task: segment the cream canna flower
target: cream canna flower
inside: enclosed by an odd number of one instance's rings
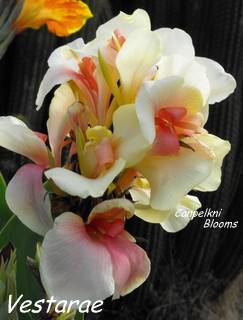
[[[36,101],[37,109],[41,107],[46,94],[56,85],[71,80],[77,81],[78,75],[80,71],[79,65],[84,57],[90,57],[96,65],[96,70],[100,69],[116,101],[119,105],[124,104],[134,103],[135,95],[145,77],[150,77],[151,70],[159,60],[161,55],[161,43],[158,35],[152,32],[148,15],[145,11],[138,9],[131,16],[121,13],[110,21],[99,27],[97,34],[97,38],[85,45],[81,38],[76,41],[56,49],[49,58],[49,68],[40,86]],[[121,88],[116,87],[119,79],[121,83]],[[98,58],[99,62],[99,67],[96,62],[94,58]],[[139,49],[140,55],[135,55]]]
[[[8,205],[23,223],[32,230],[43,235],[44,239],[40,252],[40,273],[42,282],[48,295],[53,297],[58,301],[65,300],[69,301],[78,299],[82,301],[87,300],[93,301],[105,299],[110,296],[116,299],[131,292],[145,281],[150,271],[150,262],[145,252],[135,243],[135,239],[124,229],[125,219],[133,216],[134,208],[132,203],[125,199],[115,199],[102,202],[93,208],[86,223],[76,214],[69,212],[62,213],[53,223],[50,211],[50,200],[42,185],[42,170],[34,164],[27,164],[19,170],[8,186],[6,197]],[[24,184],[25,188],[19,186],[21,179]]]
[[[202,90],[197,85],[197,79],[190,79],[177,76],[171,76],[157,80],[144,83],[137,97],[136,104],[136,110],[142,132],[147,141],[152,144],[151,150],[140,163],[135,166],[138,171],[148,180],[151,186],[151,205],[154,209],[163,211],[173,209],[188,192],[195,188],[206,191],[216,190],[220,183],[222,161],[224,157],[230,150],[229,143],[209,134],[202,127],[204,123],[204,104],[206,100]],[[192,86],[194,80],[196,86]]]
[[[128,168],[141,161],[145,154],[149,145],[143,137],[140,130],[134,105],[125,105],[117,110],[114,114],[113,123],[113,132],[105,126],[92,124],[89,118],[90,109],[81,106],[80,113],[82,120],[87,121],[83,124],[79,122],[75,123],[73,128],[76,135],[75,149],[77,150],[80,173],[73,172],[67,168],[53,168],[45,172],[45,176],[53,181],[62,190],[71,195],[83,198],[90,196],[97,197],[102,196],[113,181],[125,168]],[[56,117],[57,114],[61,115],[63,124],[67,118],[67,106],[71,107],[68,95],[61,96],[67,89],[69,94],[72,89],[67,85],[63,85],[57,90],[50,107],[50,113],[49,124],[53,117],[53,123],[58,124]],[[55,112],[56,106],[58,112]],[[54,140],[51,137],[50,141]],[[64,110],[63,114],[61,110]]]

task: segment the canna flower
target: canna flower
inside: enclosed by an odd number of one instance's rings
[[[46,24],[50,32],[58,36],[68,36],[80,30],[85,24],[88,19],[92,17],[92,14],[88,6],[80,0],[59,0],[55,1],[49,0],[10,0],[2,6],[2,11],[0,14],[0,58],[3,56],[9,45],[16,35],[29,28],[34,29],[38,29]]]
[[[65,83],[56,90],[55,95],[50,106],[48,125],[53,128],[49,132],[49,136],[50,144],[56,156],[60,158],[60,149],[58,145],[58,141],[62,141],[64,130],[66,135],[72,130],[74,137],[73,146],[78,158],[79,173],[73,172],[72,167],[67,165],[62,168],[59,167],[53,168],[45,172],[45,176],[53,181],[60,189],[68,194],[85,198],[89,196],[97,197],[102,196],[113,181],[125,168],[131,167],[143,158],[147,149],[148,144],[142,135],[139,126],[134,105],[124,105],[113,113],[113,130],[111,130],[110,125],[106,125],[106,120],[109,115],[109,103],[111,96],[111,92],[108,88],[99,70],[99,66],[95,59],[87,58],[76,61],[79,71],[75,73],[76,80],[69,84]],[[62,128],[60,136],[57,127]],[[76,108],[72,107],[76,102]],[[56,67],[60,67],[59,63]]]
[[[207,133],[204,128],[208,115],[208,106],[225,98],[234,91],[236,83],[233,77],[225,72],[221,66],[212,60],[196,57],[191,38],[182,30],[164,28],[152,31],[147,13],[142,10],[136,10],[131,16],[122,13],[98,28],[95,39],[86,45],[79,39],[54,51],[48,60],[49,68],[40,86],[36,102],[39,110],[46,95],[55,85],[69,83],[76,91],[79,101],[88,112],[86,123],[87,131],[83,130],[84,143],[79,158],[81,176],[66,169],[56,168],[46,171],[47,179],[52,179],[59,188],[69,194],[84,197],[91,195],[96,197],[104,193],[104,187],[96,189],[97,178],[106,176],[104,169],[113,167],[114,160],[124,162],[112,178],[119,176],[118,186],[123,175],[129,178],[125,190],[136,176],[142,176],[149,181],[151,188],[151,206],[156,210],[174,210],[180,203],[181,199],[193,189],[208,191],[216,190],[220,183],[222,160],[231,148],[229,143]],[[89,184],[87,177],[92,179],[95,184]]]
[[[22,8],[20,14],[16,20],[13,25],[17,33],[21,32],[27,28],[38,29],[45,24],[47,25],[49,31],[59,36],[67,36],[80,30],[88,19],[92,17],[92,14],[89,8],[83,1],[79,0],[59,0],[55,1],[49,0],[24,0]]]
[[[6,199],[9,206],[22,222],[32,230],[44,236],[44,240],[40,250],[40,273],[42,282],[48,295],[54,297],[57,301],[66,300],[91,300],[92,302],[105,299],[110,296],[116,299],[131,292],[145,281],[150,271],[150,262],[145,252],[135,243],[135,239],[124,229],[125,220],[133,215],[134,208],[131,202],[125,199],[115,199],[102,202],[93,208],[86,222],[79,216],[71,212],[65,212],[53,221],[51,221],[50,199],[42,185],[42,171],[39,166],[32,164],[27,164],[18,171],[16,175],[9,183],[6,194]],[[19,184],[19,175],[25,177],[25,185]]]
[[[96,39],[85,45],[82,39],[78,39],[71,43],[57,49],[53,52],[48,61],[49,68],[40,86],[36,100],[37,110],[41,108],[46,95],[55,85],[63,83],[70,80],[78,81],[81,77],[80,66],[81,60],[88,57],[94,61],[98,59],[99,67],[96,62],[96,69],[100,71],[114,98],[113,104],[123,105],[133,103],[137,92],[145,78],[151,78],[154,73],[155,64],[160,61],[161,53],[161,42],[158,35],[151,31],[149,17],[145,11],[138,9],[131,16],[123,13],[121,13],[116,17],[98,28]],[[120,81],[120,87],[116,86],[119,79]],[[135,54],[139,51],[139,55]]]

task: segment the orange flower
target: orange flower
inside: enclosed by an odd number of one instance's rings
[[[20,32],[27,28],[37,29],[41,27],[42,25],[47,24],[48,30],[58,36],[67,36],[80,30],[89,18],[93,16],[88,6],[80,0],[25,0],[20,14],[17,19],[14,23],[14,28],[19,32]]]

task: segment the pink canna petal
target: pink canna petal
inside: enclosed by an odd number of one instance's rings
[[[58,301],[63,300],[69,301],[78,299],[82,301],[87,300],[95,301],[105,299],[110,296],[117,298],[130,292],[143,283],[148,276],[150,269],[150,263],[145,251],[134,243],[134,239],[129,233],[124,230],[125,217],[131,216],[134,210],[132,203],[125,199],[111,199],[103,202],[97,205],[92,211],[86,225],[80,217],[70,212],[64,213],[55,220],[54,227],[47,234],[44,240],[41,250],[40,271],[42,282],[49,296],[54,296]]]
[[[115,284],[115,290],[113,298],[116,299],[127,294],[131,292],[142,284],[147,278],[150,272],[150,262],[145,251],[133,242],[127,239],[127,234],[123,235],[121,233],[118,237],[114,238],[105,238],[104,243],[109,252],[111,256],[113,267],[113,273]]]
[[[115,157],[112,145],[112,143],[111,139],[107,138],[109,139],[104,139],[96,146],[95,151],[96,156],[97,160],[97,164],[98,168],[97,167],[98,172],[102,172],[102,170],[103,170],[110,167],[114,162],[116,160]]]
[[[42,282],[48,295],[53,296],[57,301],[64,300],[70,301],[79,299],[80,301],[89,300],[93,302],[100,299],[102,300],[112,295],[114,291],[114,283],[112,271],[112,264],[110,255],[106,247],[96,239],[89,236],[81,218],[73,213],[64,213],[55,220],[54,228],[49,231],[45,238],[41,249],[40,272]]]
[[[6,194],[6,200],[10,209],[16,214],[23,224],[24,224],[33,231],[41,235],[45,235],[46,232],[52,227],[53,223],[51,213],[51,204],[49,198],[46,191],[42,185],[42,179],[44,168],[33,164],[27,164],[20,168],[12,179],[9,183],[7,187]]]
[[[174,128],[166,126],[167,125],[161,125],[157,132],[156,138],[154,143],[153,150],[154,154],[159,155],[166,155],[175,154],[179,151],[180,147],[179,140]]]

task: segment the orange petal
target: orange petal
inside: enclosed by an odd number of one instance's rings
[[[76,32],[81,29],[88,19],[92,17],[92,14],[88,6],[80,0],[25,0],[22,10],[14,25],[18,32],[20,32],[27,28],[37,29],[41,27],[42,25],[47,24],[48,30],[58,36],[67,36],[71,34]]]

